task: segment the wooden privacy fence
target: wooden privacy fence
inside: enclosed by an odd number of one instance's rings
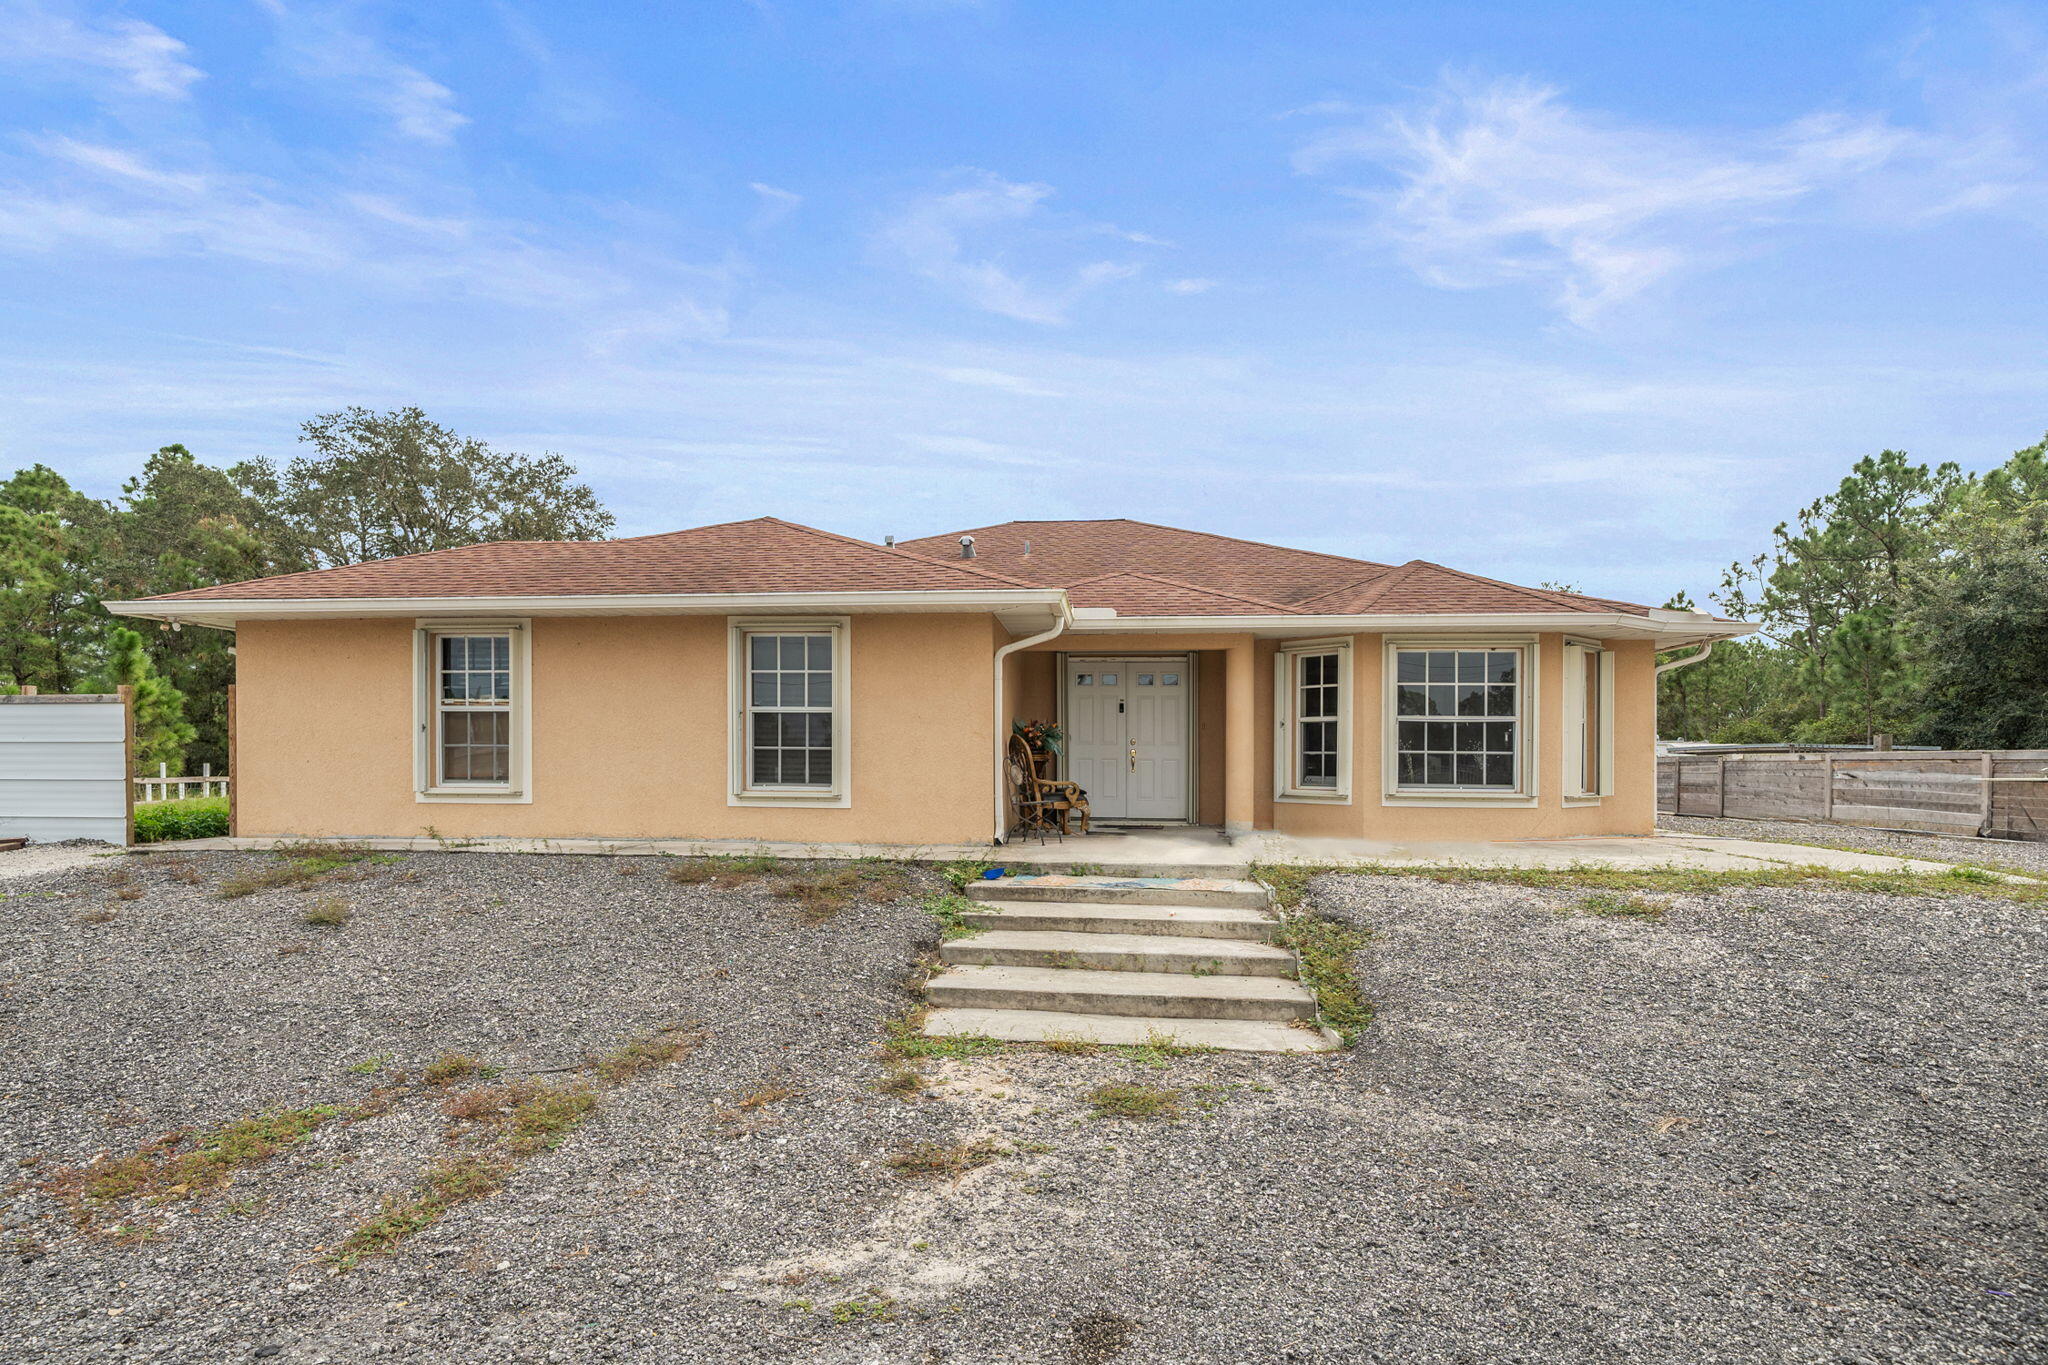
[[[2048,750],[2022,751],[1876,751],[1847,754],[1783,753],[1675,755],[1657,759],[1659,813],[1761,819],[1792,819],[2028,840],[2048,840]]]

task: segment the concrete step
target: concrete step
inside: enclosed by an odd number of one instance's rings
[[[1225,906],[1099,904],[1079,902],[997,900],[977,900],[975,909],[963,912],[965,920],[981,928],[1072,933],[1135,934],[1163,934],[1187,937],[1260,941],[1268,940],[1276,921],[1263,911]]]
[[[924,988],[932,1006],[1036,1010],[1162,1018],[1269,1020],[1311,1019],[1317,1014],[1314,999],[1307,989],[1295,981],[1249,976],[1197,976],[1158,972],[1103,971],[1021,966],[958,966],[930,979]]]
[[[1272,903],[1268,889],[1258,882],[1224,878],[1164,878],[1094,875],[1037,874],[971,882],[964,892],[971,900],[1056,901],[1099,904],[1200,906],[1263,909]]]
[[[976,1036],[1016,1042],[1072,1041],[1117,1045],[1161,1044],[1259,1052],[1305,1052],[1335,1050],[1339,1040],[1323,1029],[1265,1020],[1194,1019],[1072,1013],[1055,1011],[972,1008],[947,1008],[928,1011],[923,1031],[927,1036]]]
[[[943,943],[940,956],[947,964],[1051,967],[1177,974],[1251,976],[1293,979],[1297,970],[1293,952],[1263,942],[1154,934],[1020,930],[1006,927]]]

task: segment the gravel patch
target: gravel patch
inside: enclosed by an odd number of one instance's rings
[[[2030,875],[2048,876],[2048,842],[2037,842],[1924,835],[1814,822],[1658,815],[1659,829],[1679,836],[1700,835],[1812,845],[1935,861],[1984,865]]]
[[[46,843],[31,843],[15,849],[0,852],[0,880],[41,875],[70,868],[90,865],[95,859],[121,853],[114,845],[95,840],[72,840]]]
[[[501,1194],[457,1207],[391,1255],[337,1276],[320,1255],[446,1150],[433,1097],[407,1090],[384,1116],[331,1124],[216,1197],[169,1205],[157,1239],[130,1247],[70,1230],[43,1195],[17,1188],[0,1208],[0,1335],[10,1359],[858,1362],[1633,1361],[2010,1361],[2048,1351],[2040,1310],[2043,1037],[2027,994],[2043,985],[2040,917],[2008,902],[1781,889],[1670,899],[1661,919],[1575,915],[1567,893],[1389,878],[1318,878],[1313,903],[1378,933],[1356,960],[1381,1011],[1360,1048],[1332,1057],[1060,1055],[1028,1051],[923,1063],[932,1092],[912,1101],[878,1095],[875,1040],[935,927],[914,902],[857,905],[814,925],[763,887],[675,886],[655,860],[418,853],[352,869],[334,885],[221,900],[217,884],[263,857],[144,857],[10,884],[0,915],[0,1152],[66,1162],[267,1107],[356,1099],[451,1048],[524,1072],[559,1067],[665,1024],[701,1022],[709,1039],[682,1059],[610,1090],[589,1125],[519,1166]],[[1177,1118],[1096,1119],[1087,1096],[1108,1081],[1176,1091]],[[979,1150],[957,1178],[903,1179],[886,1158],[925,1145]],[[331,895],[353,906],[342,928],[304,926],[303,907]]]

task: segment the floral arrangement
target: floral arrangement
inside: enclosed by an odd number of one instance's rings
[[[1044,752],[1063,757],[1065,738],[1064,731],[1058,723],[1038,720],[1024,721],[1013,721],[1013,734],[1021,737],[1034,752]]]

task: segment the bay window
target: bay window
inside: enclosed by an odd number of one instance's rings
[[[1276,657],[1275,695],[1279,734],[1275,748],[1276,798],[1283,800],[1346,800],[1349,794],[1351,651],[1349,641],[1284,642]]]
[[[1525,752],[1531,648],[1478,645],[1460,647],[1417,644],[1391,647],[1392,698],[1392,793],[1426,795],[1522,795],[1528,792]]]

